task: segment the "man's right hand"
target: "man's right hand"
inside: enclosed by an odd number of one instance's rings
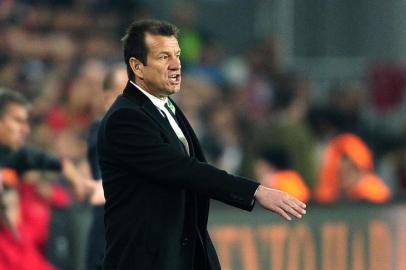
[[[294,197],[282,191],[275,189],[268,188],[264,186],[260,185],[257,190],[255,194],[255,198],[258,203],[264,208],[272,211],[278,214],[287,220],[291,220],[291,215],[296,216],[294,217],[301,218],[306,212],[306,204],[305,204]]]

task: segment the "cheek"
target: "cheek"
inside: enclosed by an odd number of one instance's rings
[[[3,134],[11,134],[16,132],[16,128],[11,124],[6,122],[1,125],[1,128],[3,132]]]
[[[166,80],[166,76],[165,72],[159,69],[155,68],[156,69],[151,70],[147,73],[144,73],[144,80],[147,80],[152,82],[155,81],[155,82],[164,80],[165,78]]]
[[[15,125],[11,125],[8,130],[9,130],[10,136],[10,137],[12,136],[13,138],[25,136],[25,132],[26,133],[24,128],[23,125],[17,124],[13,124]]]

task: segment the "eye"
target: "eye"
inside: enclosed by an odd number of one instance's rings
[[[162,55],[158,58],[161,60],[167,60],[168,59],[168,55]]]

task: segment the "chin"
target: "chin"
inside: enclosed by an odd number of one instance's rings
[[[10,148],[15,151],[20,149],[20,148],[24,146],[24,144],[22,143],[16,143],[12,145],[10,145]]]
[[[168,95],[171,95],[179,92],[180,91],[180,87],[178,88],[174,88],[167,90]]]

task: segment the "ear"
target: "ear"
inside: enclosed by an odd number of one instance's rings
[[[144,66],[141,61],[140,61],[134,57],[132,57],[129,59],[129,63],[132,70],[135,75],[136,79],[137,78],[143,79],[143,70]]]

